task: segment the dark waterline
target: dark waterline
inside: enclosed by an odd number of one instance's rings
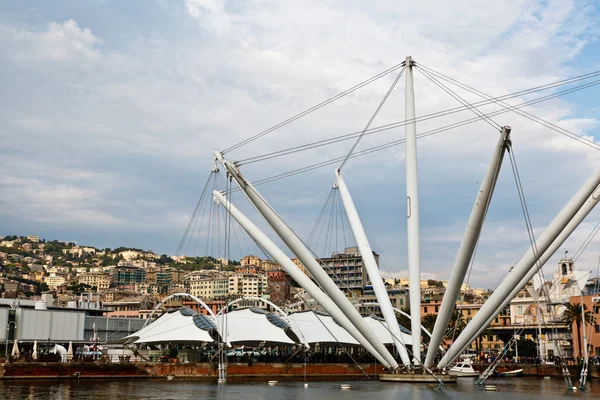
[[[223,385],[211,382],[177,379],[170,381],[165,379],[105,380],[62,381],[51,380],[0,381],[0,399],[12,400],[33,399],[53,399],[62,400],[79,399],[110,400],[133,399],[224,399],[243,400],[266,399],[309,399],[313,400],[326,399],[360,400],[415,399],[423,400],[438,399],[495,399],[512,400],[521,399],[600,398],[600,382],[597,381],[588,386],[586,391],[566,392],[562,378],[554,377],[548,380],[533,378],[490,379],[487,384],[497,386],[497,392],[486,392],[474,385],[472,379],[459,379],[459,383],[447,385],[439,391],[437,385],[420,384],[387,383],[375,381],[356,381],[308,382],[309,388],[304,388],[304,381],[281,382],[274,386],[269,386],[267,377],[263,382],[229,382]],[[341,384],[351,384],[353,389],[347,390],[339,389]]]

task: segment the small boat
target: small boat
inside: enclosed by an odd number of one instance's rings
[[[454,366],[448,370],[448,375],[453,375],[459,377],[478,377],[479,373],[474,370],[470,359],[467,358],[461,361],[460,361]]]
[[[495,371],[495,376],[498,377],[513,377],[522,376],[523,374],[523,369],[518,369],[516,370],[508,371],[498,372],[500,371]]]
[[[347,384],[344,384],[340,385],[340,388],[345,390],[350,389],[351,389],[351,385]]]

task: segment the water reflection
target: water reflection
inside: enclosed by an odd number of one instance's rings
[[[141,380],[104,380],[56,381],[50,380],[0,381],[0,399],[14,400],[29,399],[75,400],[98,399],[107,400],[142,399],[232,399],[236,400],[273,399],[317,399],[366,400],[374,396],[379,400],[404,399],[427,400],[478,399],[484,397],[490,399],[506,398],[507,392],[519,399],[540,399],[541,394],[545,400],[569,397],[586,398],[600,398],[600,382],[593,381],[584,392],[566,392],[563,380],[559,376],[548,380],[533,378],[510,378],[489,380],[488,383],[497,386],[497,392],[484,392],[481,387],[473,385],[473,379],[459,379],[458,384],[448,384],[440,390],[435,384],[421,384],[383,383],[376,381],[309,382],[309,387],[304,389],[304,382],[281,382],[275,386],[268,386],[266,377],[264,382],[230,382],[224,385],[203,381],[176,379],[170,382],[165,379]],[[351,390],[341,390],[340,385],[344,383],[353,385]]]

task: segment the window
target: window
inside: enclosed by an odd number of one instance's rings
[[[517,306],[517,315],[523,315],[523,310],[522,306]]]
[[[595,325],[595,333],[600,333],[600,325]]]
[[[424,313],[427,313],[428,310],[426,305],[424,308]]]

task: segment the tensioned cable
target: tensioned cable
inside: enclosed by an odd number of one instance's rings
[[[444,85],[435,78],[424,69],[414,68],[420,72],[432,82],[466,107],[477,115],[481,117],[481,119],[488,123],[492,128],[501,130],[502,126],[494,121],[488,117],[482,112],[456,93]]]
[[[180,255],[180,252],[183,248],[186,239],[188,235],[193,222],[196,218],[199,208],[201,204],[211,178],[212,178],[212,171],[205,184],[198,201],[196,205],[191,218],[188,224],[184,234],[176,252],[176,255]]]
[[[375,81],[404,66],[406,61],[403,62],[392,67],[348,89],[314,106],[265,130],[246,139],[224,150],[223,153],[229,152],[247,144],[276,130],[294,121],[319,109],[353,92]]]
[[[320,318],[319,320],[323,326],[330,334],[336,341],[342,349],[344,348],[337,338],[329,329]],[[255,244],[263,254],[266,259],[272,260],[265,250],[251,237]],[[344,351],[348,356],[363,373],[368,377],[369,376],[358,363],[354,359],[348,352]],[[314,312],[313,308],[310,305],[304,298],[300,297],[301,301],[312,311]],[[290,277],[286,275],[285,278],[287,282],[291,285]],[[229,198],[228,202],[231,203],[232,198]]]
[[[483,225],[479,231],[479,232],[471,258],[467,273],[467,277],[466,284],[469,284],[471,275],[473,270],[477,254],[479,247],[481,235],[481,231],[483,230]],[[462,311],[465,301],[465,296],[463,296],[455,319],[454,324],[452,331],[452,335],[451,342],[454,343],[455,336],[458,328],[459,321],[462,317]],[[493,194],[493,189],[488,194],[485,205],[485,211],[484,209],[482,220],[485,221],[491,202]],[[492,189],[495,187],[500,173],[494,174],[494,179],[491,185]],[[497,158],[495,167],[498,171],[501,166],[501,157]],[[506,147],[504,151],[509,151],[508,147]],[[448,330],[448,327],[445,329]]]
[[[315,223],[308,236],[307,243],[311,244],[314,236],[315,235],[317,230],[320,225],[320,221],[322,217],[325,213],[325,210],[333,193],[334,188],[332,188],[319,214]]]
[[[549,293],[547,287],[543,284],[544,280],[543,266],[539,258],[540,256],[535,239],[534,232],[527,206],[524,192],[514,152],[514,149],[511,144],[510,158],[511,162],[511,166],[513,166],[513,172],[517,186],[522,207],[533,252],[536,259],[537,270],[536,272],[540,278],[542,283],[541,287],[546,299],[547,304],[550,300]],[[539,309],[539,297],[537,302],[538,310],[538,315],[543,322],[544,319],[544,314]],[[552,326],[552,332],[553,334],[558,332],[556,326]],[[540,330],[538,321],[538,329]]]
[[[525,111],[515,111],[516,113],[543,126],[553,130],[574,140],[598,150],[600,150],[600,145],[592,140],[588,139],[582,135],[579,135],[559,126],[534,115]],[[492,96],[486,94],[472,87],[440,73],[420,64],[419,67],[453,84],[481,97],[492,100]],[[509,104],[499,100],[493,102],[503,107],[512,106]]]
[[[427,68],[429,72],[456,85],[463,85],[465,90],[471,90],[479,92],[475,94],[488,99],[476,102],[470,104],[474,107],[480,107],[492,104],[500,103],[502,100],[506,100],[569,84],[594,77],[600,76],[600,71],[532,88],[497,97],[493,97],[479,91],[457,81],[451,81],[450,78],[436,72],[418,63],[421,68]],[[302,145],[297,146],[290,148],[244,159],[237,161],[240,165],[272,158],[318,147],[322,145],[333,144],[337,142],[354,138],[362,133],[358,131]],[[441,111],[414,118],[415,119],[401,121],[373,128],[367,131],[366,135],[400,127],[412,122],[420,122],[464,111],[468,108],[464,106],[460,106]],[[516,110],[523,106],[511,106],[505,103],[504,107],[510,107]],[[570,89],[555,94],[561,94],[570,93]],[[497,114],[488,113],[488,116],[499,115]],[[531,117],[539,118],[531,114],[527,114]],[[563,129],[558,126],[557,129]],[[587,82],[593,83],[598,81]]]
[[[578,91],[600,84],[600,79],[592,82],[536,99],[502,110],[498,110],[485,115],[489,117],[498,115],[535,104]],[[253,182],[254,186],[277,180],[309,171],[329,165],[335,164],[343,159],[343,157],[336,158],[307,166]],[[473,118],[465,120],[442,127],[431,130],[417,135],[417,139],[430,136],[453,129],[460,127],[479,121],[481,117],[473,117]],[[350,158],[356,157],[398,145],[404,143],[404,139],[394,141],[352,154]]]
[[[498,115],[545,101],[594,86],[600,85],[600,79],[592,82],[536,99],[502,110],[498,110],[485,115],[489,117]],[[321,162],[305,167],[300,168],[270,177],[255,181],[252,184],[256,186],[299,174],[330,165],[335,164],[345,157],[337,157],[337,158]],[[480,117],[473,117],[473,118],[465,120],[442,127],[431,130],[417,135],[417,139],[427,137],[479,121]],[[405,139],[401,139],[377,146],[352,154],[350,158],[358,157],[395,146],[404,143]],[[233,189],[236,191],[240,189]]]
[[[344,159],[338,168],[340,170],[341,170],[358,145],[365,133],[369,128],[372,123],[380,111],[387,100],[403,74],[406,68],[406,65],[400,72],[395,79],[382,100],[373,114],[365,127]]]
[[[584,241],[576,252],[573,258],[574,262],[578,259],[588,246],[594,238],[600,229],[600,221],[599,221]]]

